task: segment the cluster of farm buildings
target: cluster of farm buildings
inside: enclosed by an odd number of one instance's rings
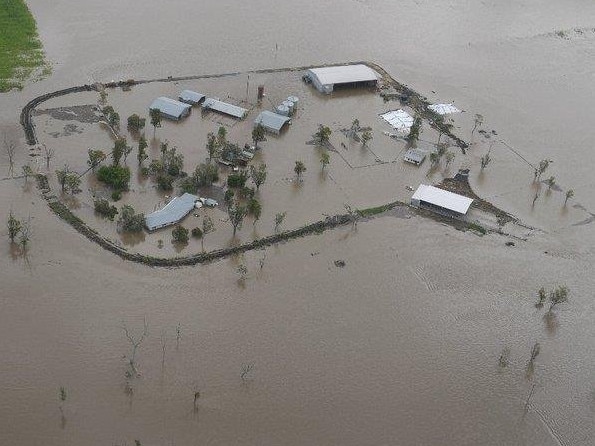
[[[247,117],[249,110],[239,106],[189,90],[184,90],[179,93],[178,100],[160,96],[151,103],[149,110],[159,110],[162,117],[175,121],[181,120],[188,116],[194,106],[200,106],[202,110],[215,112],[240,120]],[[309,69],[303,76],[304,82],[310,84],[323,94],[329,94],[338,89],[366,87],[376,87],[379,77],[374,70],[363,64],[354,65],[332,66]],[[473,201],[472,199],[428,185],[421,184],[411,198],[411,206],[424,208],[449,216],[462,217],[467,213]],[[146,227],[151,231],[175,224],[181,220],[196,207],[203,204],[205,199],[187,193],[179,197],[175,197],[163,208],[146,216]],[[264,110],[254,120],[254,126],[261,125],[268,132],[279,135],[285,127],[291,124],[291,117],[300,99],[294,96],[290,96],[272,110]],[[379,115],[401,134],[407,134],[415,119],[405,111],[400,109]],[[417,148],[410,148],[404,155],[404,161],[418,166],[423,163],[428,152]],[[440,115],[460,112],[451,104],[435,104],[429,107]],[[263,91],[259,87],[259,99]],[[386,133],[391,137],[397,134]]]

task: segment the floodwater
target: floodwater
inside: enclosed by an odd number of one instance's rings
[[[17,119],[22,105],[39,94],[75,84],[116,79],[215,73],[369,59],[434,101],[451,102],[466,111],[454,119],[459,135],[474,142],[466,157],[456,161],[468,165],[476,192],[535,228],[526,240],[506,247],[506,237],[460,232],[429,219],[384,217],[269,248],[261,270],[262,251],[193,268],[153,269],[123,261],[97,247],[53,215],[34,188],[18,180],[0,180],[0,218],[4,221],[9,210],[31,219],[32,241],[26,257],[10,247],[2,230],[0,265],[0,445],[131,445],[136,438],[146,445],[242,444],[407,445],[589,445],[594,443],[595,359],[592,294],[595,247],[592,166],[594,92],[592,85],[595,6],[585,1],[472,2],[465,0],[441,1],[235,2],[144,1],[141,6],[120,2],[33,1],[29,2],[54,71],[50,78],[0,97],[0,131],[19,142],[18,167],[28,155]],[[329,170],[339,176],[347,202],[382,204],[391,193],[404,194],[402,177],[378,195],[374,186],[389,184],[391,172],[380,178],[340,170],[334,159]],[[542,190],[534,207],[531,163],[553,158],[551,173],[563,191],[573,188],[576,196],[564,207],[563,192]],[[565,283],[570,289],[570,302],[559,306],[554,317],[544,318],[545,310],[535,309],[536,289]],[[126,357],[132,351],[121,325],[140,335],[145,317],[149,333],[136,352],[140,377],[126,379]],[[287,206],[289,227],[300,223],[305,198],[266,192]],[[343,207],[339,192],[332,188],[313,198],[315,210],[306,220],[324,212],[327,197],[331,214]],[[91,128],[53,140],[64,149],[80,147],[86,134],[95,142],[106,138]],[[490,139],[470,134],[475,113],[483,113]],[[535,341],[542,346],[532,374],[527,374],[527,362]],[[303,182],[307,193],[317,191],[314,163]],[[491,147],[492,164],[480,175],[479,158]],[[510,349],[509,366],[500,369],[497,362],[504,347]],[[242,282],[235,270],[241,262],[249,268]],[[133,92],[118,94],[123,108]],[[67,389],[67,400],[60,404],[59,387]],[[2,178],[7,170],[7,158],[0,156]],[[294,152],[284,169],[290,177]],[[242,367],[254,365],[241,379]],[[536,385],[525,413],[526,398]],[[194,392],[201,391],[194,409]]]

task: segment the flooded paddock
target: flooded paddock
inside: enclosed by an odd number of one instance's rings
[[[455,133],[472,144],[464,159],[458,155],[452,168],[469,167],[474,192],[537,229],[523,242],[492,234],[483,237],[416,216],[390,215],[268,248],[194,268],[156,269],[123,261],[87,240],[51,212],[31,181],[7,178],[7,157],[0,155],[0,220],[5,221],[10,210],[31,222],[31,243],[26,255],[10,245],[2,228],[0,246],[0,444],[34,445],[133,445],[136,438],[144,445],[246,444],[563,445],[590,445],[594,442],[593,323],[594,200],[592,191],[594,90],[591,85],[594,7],[581,1],[496,3],[393,1],[280,2],[145,2],[138,8],[113,0],[103,2],[29,1],[54,72],[50,78],[0,96],[0,132],[17,141],[16,171],[30,158],[18,120],[21,107],[37,95],[74,85],[115,80],[232,72],[369,59],[434,102],[452,102],[465,112],[454,117]],[[250,79],[251,85],[263,82],[272,101],[294,94],[301,98],[304,114],[280,138],[270,137],[259,154],[272,170],[262,192],[265,212],[256,230],[271,231],[274,209],[287,209],[287,228],[342,209],[344,202],[357,206],[409,198],[405,187],[428,171],[396,162],[352,169],[334,152],[328,173],[337,182],[321,181],[315,148],[304,144],[319,122],[338,129],[355,117],[375,128],[371,148],[380,159],[389,161],[400,149],[381,138],[384,123],[377,118],[386,103],[362,92],[342,92],[339,98],[318,97],[303,86],[297,72],[270,79]],[[45,142],[55,144],[56,159],[84,169],[88,147],[109,148],[110,136],[93,122],[72,122],[41,114],[34,119]],[[190,88],[243,101],[246,78],[140,85],[130,92],[110,91],[109,100],[124,120],[133,111],[145,113],[152,98]],[[167,122],[156,135],[179,146],[190,165],[205,156],[201,135],[220,124],[196,113],[178,126]],[[560,305],[551,317],[536,307],[538,289],[564,284],[570,288],[570,302]],[[544,178],[554,174],[560,191],[542,186],[534,206],[533,165],[544,159],[555,160]],[[131,347],[122,329],[123,323],[138,337],[147,318],[147,334],[136,354],[140,377],[126,378]],[[89,181],[74,211],[90,218],[97,229],[118,240],[112,225],[97,219],[89,208],[88,190],[99,186]],[[131,249],[177,255],[164,235],[163,251],[150,234],[141,242],[119,240]],[[97,96],[89,92],[45,103],[43,109],[96,104]],[[134,185],[145,193],[133,203],[151,210],[162,198],[150,183]],[[299,156],[308,166],[301,190],[292,189],[293,163]],[[368,164],[374,156],[351,149],[342,154],[353,167]],[[225,225],[206,239],[206,244],[227,244],[232,229]],[[252,117],[229,129],[230,139],[245,140]],[[483,134],[471,131],[476,113],[484,115]],[[491,148],[492,163],[481,174],[480,159]],[[527,365],[535,342],[542,346],[532,368]],[[253,237],[249,220],[238,236],[243,240]],[[570,188],[577,194],[564,206],[564,192]],[[499,358],[507,348],[507,367],[499,367]],[[243,280],[236,270],[241,263],[248,269]],[[67,399],[60,403],[60,386],[66,389]],[[425,129],[421,139],[438,137]],[[442,171],[429,179],[438,183]],[[332,103],[341,100],[341,113]]]

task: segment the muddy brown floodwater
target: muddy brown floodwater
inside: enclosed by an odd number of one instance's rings
[[[21,179],[0,179],[0,220],[5,221],[9,211],[31,220],[32,242],[26,257],[9,245],[4,228],[0,232],[0,445],[132,445],[137,438],[144,445],[586,445],[595,444],[595,327],[594,323],[595,197],[593,191],[595,91],[592,87],[595,5],[582,1],[471,2],[467,0],[413,1],[192,2],[187,0],[131,2],[115,1],[33,0],[29,3],[54,70],[50,78],[0,96],[0,131],[18,142],[17,167],[27,162],[29,150],[17,119],[27,101],[48,91],[96,81],[227,72],[370,59],[433,101],[453,102],[465,112],[455,117],[456,133],[472,143],[467,156],[456,161],[471,169],[470,181],[476,193],[535,228],[526,232],[527,241],[507,247],[508,238],[491,234],[483,237],[416,216],[386,216],[268,248],[262,269],[262,250],[200,266],[175,269],[154,269],[124,261],[99,248],[52,214],[34,186]],[[289,226],[341,207],[341,194],[359,204],[383,204],[387,196],[406,195],[402,170],[382,171],[379,176],[340,170],[335,159],[329,169],[344,187],[323,189],[308,208],[305,197],[270,191],[270,200],[287,206]],[[59,137],[45,136],[64,157],[72,149],[75,164],[91,140],[105,139],[90,123],[55,126]],[[567,284],[571,298],[550,317],[535,307],[537,289]],[[554,160],[550,172],[562,190],[547,193],[544,184],[533,207],[532,165],[545,158]],[[131,347],[122,330],[123,323],[139,337],[146,317],[148,332],[137,352],[139,377],[125,377]],[[489,138],[471,130],[475,113],[482,113]],[[313,163],[304,183],[310,195],[318,191]],[[531,375],[527,373],[527,363],[534,343],[542,345]],[[134,91],[113,96],[122,109],[138,107],[127,99]],[[491,148],[492,163],[480,174],[479,159]],[[510,350],[508,367],[499,368],[498,359],[505,348]],[[0,155],[0,178],[7,176],[7,158]],[[576,195],[563,207],[565,190],[573,189]],[[242,281],[236,270],[241,262],[249,269]],[[388,148],[376,134],[374,141],[380,151]],[[66,388],[66,401],[60,403],[59,388]],[[357,107],[357,93],[346,102]],[[304,147],[305,156],[312,157],[312,147]],[[34,119],[42,127],[45,114]],[[140,95],[141,102],[156,92]]]

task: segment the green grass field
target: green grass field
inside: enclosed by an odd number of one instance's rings
[[[41,76],[49,74],[49,68],[44,61],[43,47],[38,37],[35,21],[24,0],[0,0],[0,92],[4,92],[14,88],[22,88],[23,82],[34,73]]]

